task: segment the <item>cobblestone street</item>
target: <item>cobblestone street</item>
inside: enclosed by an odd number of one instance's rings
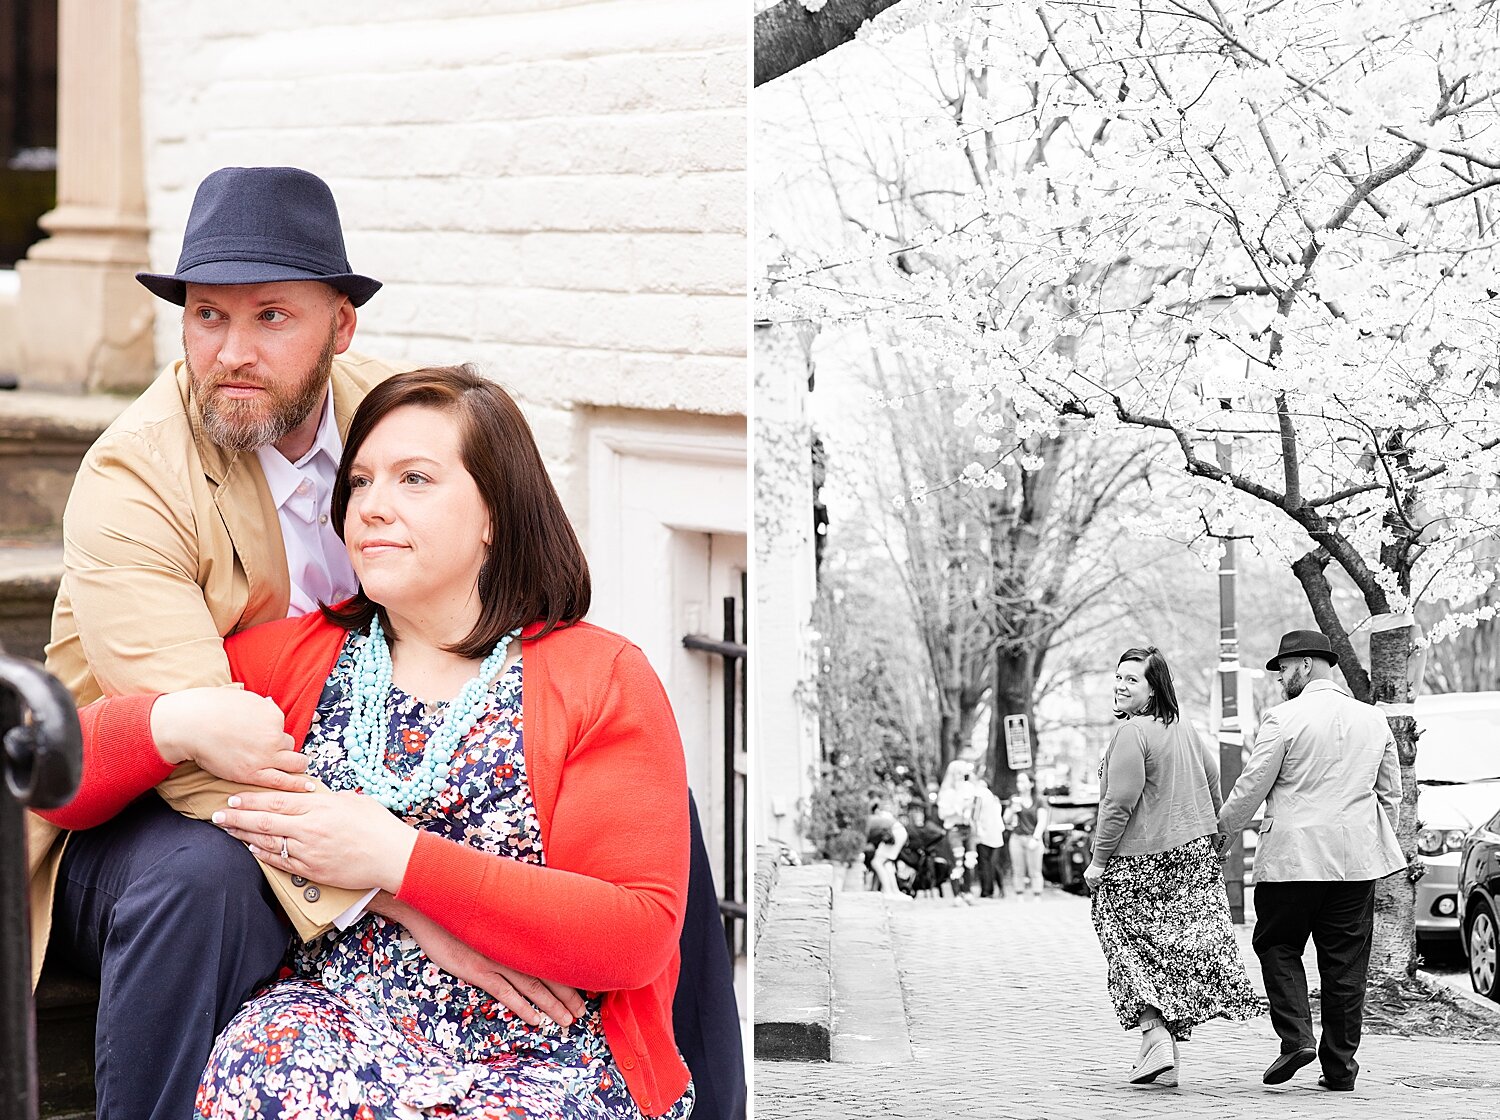
[[[887,910],[913,1056],[911,1062],[757,1062],[755,1069],[756,1116],[763,1120],[851,1117],[973,1117],[988,1120],[1110,1120],[1173,1117],[1231,1120],[1241,1117],[1387,1117],[1486,1120],[1500,1112],[1500,1026],[1492,1043],[1366,1035],[1360,1050],[1361,1077],[1354,1093],[1330,1093],[1318,1088],[1316,1062],[1284,1086],[1265,1087],[1259,1078],[1279,1047],[1268,1020],[1206,1023],[1184,1047],[1180,1089],[1126,1085],[1123,1078],[1135,1056],[1137,1035],[1121,1031],[1110,1010],[1102,956],[1090,922],[1087,900],[1049,889],[1043,898],[958,904],[950,899],[887,902],[872,896],[863,904]],[[861,1031],[861,1025],[835,1013],[834,1052],[838,1057],[840,1036]],[[1246,928],[1239,939],[1256,990],[1262,986]]]

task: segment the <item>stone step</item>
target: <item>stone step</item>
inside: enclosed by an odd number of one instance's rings
[[[0,648],[10,655],[41,661],[49,634],[52,606],[62,574],[62,549],[60,541],[53,539],[32,540],[0,537]]]
[[[832,999],[831,954],[833,867],[826,864],[783,868],[771,894],[764,928],[758,932],[755,946],[754,1051],[756,1061],[829,1061],[831,1053]]]
[[[104,396],[70,396],[29,391],[0,391],[0,536],[49,534],[59,531],[64,504],[82,458],[87,449],[130,402],[128,398]]]

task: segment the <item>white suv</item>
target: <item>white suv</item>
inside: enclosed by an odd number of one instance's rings
[[[1457,940],[1460,936],[1457,890],[1459,851],[1468,832],[1500,811],[1500,692],[1419,695],[1416,704],[1416,722],[1421,733],[1417,744],[1416,773],[1419,786],[1418,819],[1418,853],[1428,872],[1417,884],[1415,920],[1417,938],[1430,941]]]

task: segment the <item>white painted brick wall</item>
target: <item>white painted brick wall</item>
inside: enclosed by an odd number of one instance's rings
[[[595,407],[738,416],[746,411],[746,89],[749,14],[739,0],[423,0],[258,0],[141,0],[140,45],[152,262],[163,271],[174,267],[192,194],[202,177],[219,166],[287,164],[305,167],[328,179],[341,206],[351,264],[387,285],[361,310],[356,348],[396,361],[427,364],[470,359],[515,390],[538,423],[539,438],[575,517],[585,504],[578,427]],[[176,316],[159,315],[156,349],[164,361],[180,352]]]

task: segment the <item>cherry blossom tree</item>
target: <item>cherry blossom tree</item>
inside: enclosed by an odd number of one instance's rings
[[[959,111],[927,120],[922,142],[982,169],[972,188],[944,198],[901,246],[868,245],[868,274],[834,301],[822,290],[806,304],[827,314],[864,316],[946,362],[975,415],[992,417],[994,430],[973,470],[986,479],[1017,443],[1084,432],[1105,446],[1142,431],[1157,437],[1193,485],[1191,500],[1160,512],[1158,528],[1179,533],[1197,529],[1206,555],[1219,535],[1245,535],[1290,564],[1357,697],[1385,705],[1401,757],[1404,789],[1401,844],[1414,854],[1416,733],[1410,710],[1424,646],[1481,618],[1450,608],[1424,637],[1412,613],[1421,603],[1471,604],[1491,583],[1500,455],[1496,349],[1500,312],[1495,191],[1500,175],[1495,95],[1500,89],[1500,10],[1492,0],[1162,0],[1161,4],[1002,0],[939,12],[934,31],[961,45],[967,78]],[[1400,976],[1413,969],[1411,876],[1381,883],[1373,973]],[[1358,618],[1332,592],[1339,579],[1357,589]],[[1368,659],[1358,656],[1354,634],[1368,634]],[[810,260],[807,274],[846,275]],[[939,265],[909,271],[912,258]]]

